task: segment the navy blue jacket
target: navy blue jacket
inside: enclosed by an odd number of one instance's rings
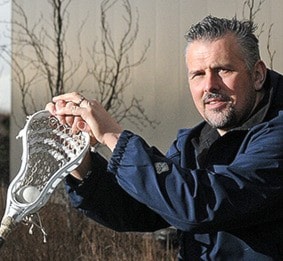
[[[228,132],[222,137],[204,122],[192,129],[180,130],[176,139],[165,156],[154,147],[150,147],[140,136],[128,131],[123,132],[109,162],[96,153],[93,154],[93,172],[81,182],[70,176],[66,177],[67,187],[72,203],[89,217],[106,226],[119,231],[152,231],[170,226],[176,227],[180,233],[180,247],[179,260],[283,260],[283,92],[283,76],[269,70],[265,84],[267,94],[253,115],[243,125]]]

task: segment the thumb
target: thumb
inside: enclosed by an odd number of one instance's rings
[[[91,130],[86,122],[81,120],[82,121],[78,121],[77,124],[77,128],[81,131],[88,132],[92,131]]]
[[[77,128],[81,131],[89,133],[91,140],[91,145],[93,145],[93,146],[97,144],[98,142],[97,140],[92,133],[91,129],[90,128],[86,122],[81,120],[82,121],[78,121],[76,127],[77,125]]]

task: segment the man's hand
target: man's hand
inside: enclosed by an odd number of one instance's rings
[[[46,109],[50,111],[50,113],[54,115],[59,119],[61,123],[70,125],[74,132],[80,131],[84,131],[89,133],[92,139],[92,145],[98,142],[105,145],[112,151],[113,151],[116,145],[118,139],[122,131],[122,127],[111,116],[98,101],[94,100],[88,100],[79,94],[75,92],[54,97],[51,103],[46,104]]]

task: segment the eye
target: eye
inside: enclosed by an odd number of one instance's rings
[[[191,80],[199,77],[203,76],[205,73],[201,71],[194,71],[196,72],[192,72],[188,75],[190,75],[190,78]]]
[[[225,68],[217,68],[216,71],[219,75],[225,75],[231,72],[231,69]]]

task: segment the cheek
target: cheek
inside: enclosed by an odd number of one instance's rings
[[[254,102],[254,100],[255,94],[250,90],[243,90],[243,92],[241,93],[237,93],[234,98],[233,96],[235,107],[238,111],[243,111],[247,108],[250,109],[250,108]],[[245,95],[242,94],[245,93]]]
[[[203,99],[202,101],[203,96],[203,92],[200,90],[199,89],[190,87],[190,90],[192,98],[197,109],[200,111],[203,109]]]
[[[230,97],[236,105],[241,106],[246,103],[247,97],[250,97],[251,94],[252,96],[253,90],[250,86],[253,84],[247,78],[243,78],[235,81],[231,81],[227,83],[228,88]]]

